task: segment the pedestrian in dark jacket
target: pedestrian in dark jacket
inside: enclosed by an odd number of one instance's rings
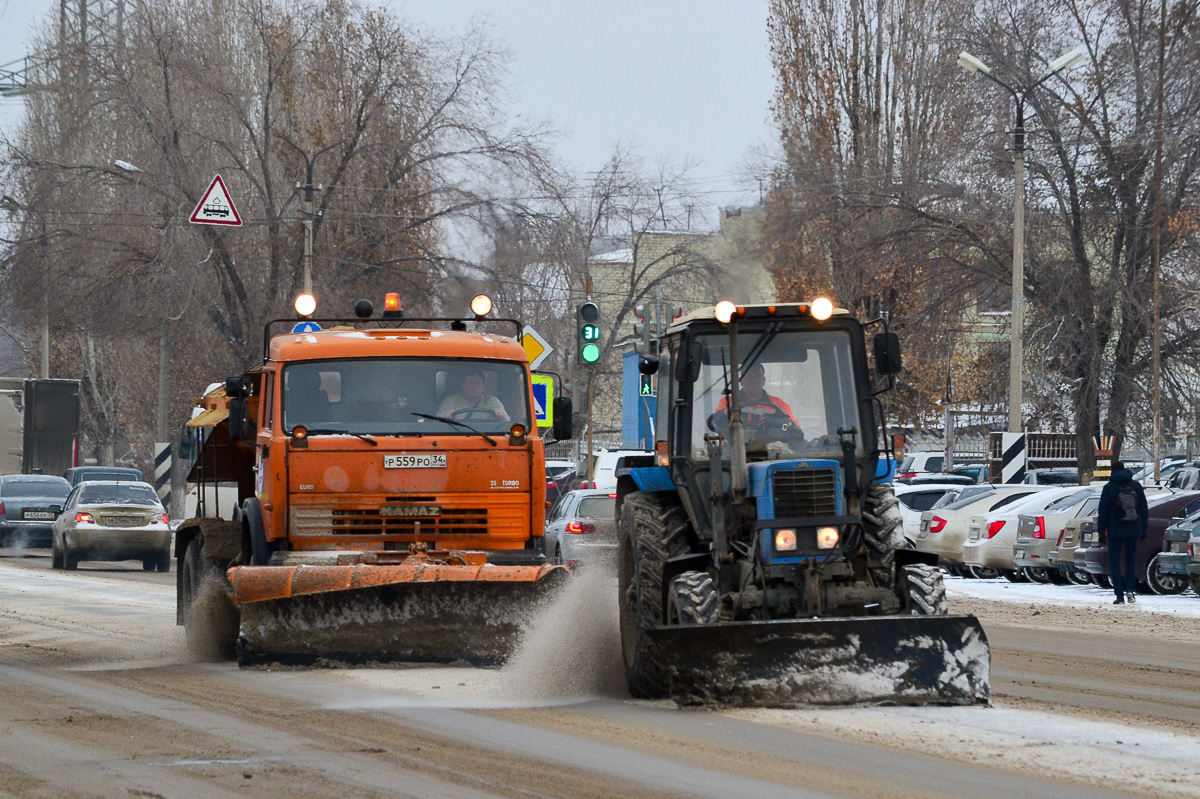
[[[1097,513],[1097,528],[1101,537],[1107,536],[1110,577],[1116,598],[1113,604],[1136,603],[1136,585],[1135,562],[1137,541],[1145,536],[1148,523],[1148,510],[1144,490],[1121,461],[1115,461],[1110,479],[1102,490]]]

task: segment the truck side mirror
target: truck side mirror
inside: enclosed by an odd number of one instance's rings
[[[570,440],[573,436],[573,402],[571,397],[561,396],[553,398],[553,418],[552,433],[557,441]]]
[[[229,400],[229,415],[227,421],[230,440],[234,442],[240,442],[244,440],[242,435],[243,431],[243,426],[242,422],[246,412],[246,400],[238,396],[231,396]]]
[[[694,383],[698,380],[702,364],[703,354],[701,343],[685,337],[678,356],[675,360],[674,377],[676,382],[689,384]]]
[[[898,374],[902,369],[901,353],[899,340],[896,333],[886,332],[877,334],[873,341],[873,347],[876,370],[879,374],[890,375]]]
[[[249,390],[249,381],[240,376],[226,378],[225,389],[226,396],[231,398],[248,396]]]

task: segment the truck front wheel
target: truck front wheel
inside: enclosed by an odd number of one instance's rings
[[[648,634],[649,630],[665,623],[662,577],[667,559],[688,552],[686,533],[688,522],[684,508],[671,498],[634,491],[624,497],[618,531],[618,583],[620,631],[627,684],[632,697],[649,699],[666,697],[668,689],[668,676],[656,647]]]
[[[201,541],[197,539],[189,543],[183,559],[181,579],[185,634],[189,651],[198,660],[230,660],[236,656],[236,642],[239,631],[239,613],[230,596],[230,590],[217,563],[209,559]]]

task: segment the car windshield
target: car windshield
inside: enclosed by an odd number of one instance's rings
[[[283,423],[286,431],[303,424],[314,435],[343,433],[364,435],[476,435],[468,427],[483,433],[504,434],[517,422],[531,430],[526,369],[520,363],[477,360],[399,358],[393,359],[327,360],[293,363],[283,370]],[[437,416],[457,423],[428,418]]]
[[[0,496],[6,497],[29,497],[33,496],[65,499],[70,491],[70,486],[65,479],[56,478],[20,477],[5,479],[0,490]]]
[[[581,518],[596,519],[611,519],[615,517],[615,498],[604,496],[595,496],[582,499],[577,515]]]
[[[154,490],[147,485],[131,484],[123,485],[97,485],[87,486],[83,489],[79,500],[79,504],[95,505],[100,504],[123,504],[156,506],[160,504]]]
[[[760,438],[773,458],[804,456],[843,457],[837,430],[856,428],[855,445],[859,456],[876,443],[860,419],[850,335],[848,331],[832,329],[821,332],[782,331],[770,327],[765,332],[740,331],[738,348],[741,361],[741,405],[748,443]],[[702,364],[694,390],[690,456],[698,461],[708,458],[704,436],[725,432],[728,427],[729,337],[722,335],[698,336]]]

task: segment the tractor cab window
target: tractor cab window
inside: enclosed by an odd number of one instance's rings
[[[480,360],[413,358],[377,359],[356,360],[327,360],[293,363],[284,368],[282,389],[284,429],[289,431],[297,425],[308,427],[310,435],[355,434],[380,435],[476,435],[470,428],[486,434],[506,434],[515,422],[530,428],[528,376],[522,364]]]
[[[741,382],[740,403],[749,453],[772,459],[800,456],[842,458],[838,429],[857,429],[856,450],[861,456],[869,442],[864,441],[864,426],[859,416],[850,334],[846,331],[792,332],[769,329],[761,333],[740,331]],[[700,336],[702,359],[700,375],[694,386],[690,456],[698,461],[708,458],[704,435],[720,434],[724,449],[730,418],[730,361],[727,335]]]

